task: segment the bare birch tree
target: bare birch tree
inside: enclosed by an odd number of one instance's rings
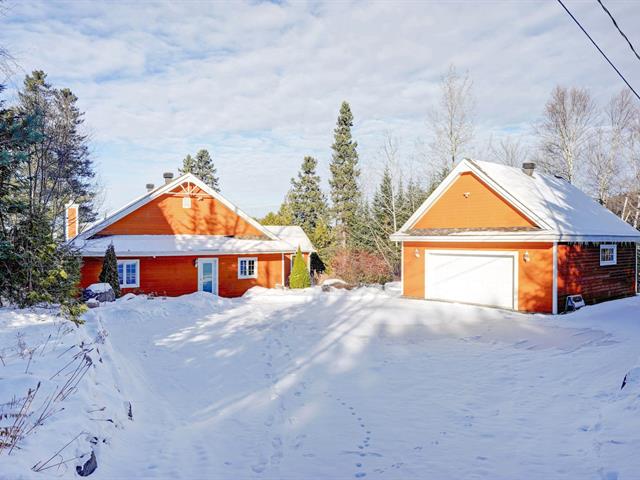
[[[473,139],[474,131],[473,119],[475,108],[475,102],[472,92],[472,82],[468,74],[460,75],[452,64],[446,75],[442,78],[440,86],[440,98],[436,107],[430,112],[429,121],[429,126],[431,137],[430,151],[434,162],[437,167],[448,172],[462,156],[465,149],[468,148]]]
[[[634,118],[637,114],[637,108],[628,90],[624,90],[611,98],[604,111],[605,122],[596,128],[589,142],[586,156],[587,162],[588,183],[602,205],[606,205],[612,195],[620,192],[623,187],[624,173],[628,170],[625,162],[630,156],[630,141]]]
[[[577,167],[584,162],[597,113],[596,106],[588,90],[579,88],[568,88],[557,86],[553,91],[546,105],[542,121],[537,128],[537,132],[541,139],[539,164],[547,171],[561,176],[570,183],[575,183]]]

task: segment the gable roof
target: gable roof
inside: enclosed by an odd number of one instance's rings
[[[640,232],[628,224],[573,185],[560,178],[537,171],[531,177],[518,168],[487,162],[464,159],[453,170],[391,239],[397,241],[416,239],[421,240],[446,241],[578,241],[592,241],[596,242],[617,241],[640,241]],[[488,185],[514,207],[538,226],[540,230],[532,231],[469,230],[453,232],[448,235],[416,235],[411,232],[413,226],[455,181],[463,172],[471,172]]]
[[[278,240],[278,237],[254,219],[203,182],[197,177],[189,172],[178,177],[172,181],[140,196],[121,208],[111,213],[101,220],[94,223],[79,235],[72,240],[74,244],[88,239],[102,230],[148,203],[152,200],[170,192],[175,188],[186,182],[191,182],[207,194],[224,205],[262,233],[268,238],[272,240]]]
[[[288,243],[297,251],[298,245],[303,252],[313,252],[316,250],[310,240],[304,231],[300,226],[290,226],[266,225],[264,227],[282,240]]]

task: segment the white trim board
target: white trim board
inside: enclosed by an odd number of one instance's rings
[[[430,249],[424,249],[424,299],[432,300],[428,298],[428,284],[427,280],[428,270],[428,264],[427,262],[429,255],[471,256],[504,257],[508,257],[512,259],[513,270],[512,281],[513,294],[512,303],[514,311],[518,311],[519,307],[518,297],[519,293],[519,252],[502,250],[493,251],[485,250],[452,250]],[[504,307],[490,305],[484,305],[486,306],[502,308]]]
[[[552,297],[552,314],[558,314],[558,246],[557,242],[554,242],[553,247],[553,258]]]

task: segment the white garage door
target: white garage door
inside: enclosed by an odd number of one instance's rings
[[[483,305],[513,309],[517,309],[517,252],[480,252],[442,251],[426,251],[425,257],[426,279],[426,299],[442,300]]]

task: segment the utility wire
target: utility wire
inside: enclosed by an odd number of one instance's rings
[[[640,101],[640,95],[636,91],[630,84],[618,69],[607,56],[580,23],[563,3],[562,0],[556,0],[563,8],[567,13],[579,27],[601,54],[610,65],[629,88]]]
[[[640,56],[635,49],[633,45],[629,39],[619,26],[617,22],[611,13],[603,3],[601,0],[597,0],[600,5],[607,14],[620,34],[625,39],[629,46],[632,51],[639,61],[640,60]]]

